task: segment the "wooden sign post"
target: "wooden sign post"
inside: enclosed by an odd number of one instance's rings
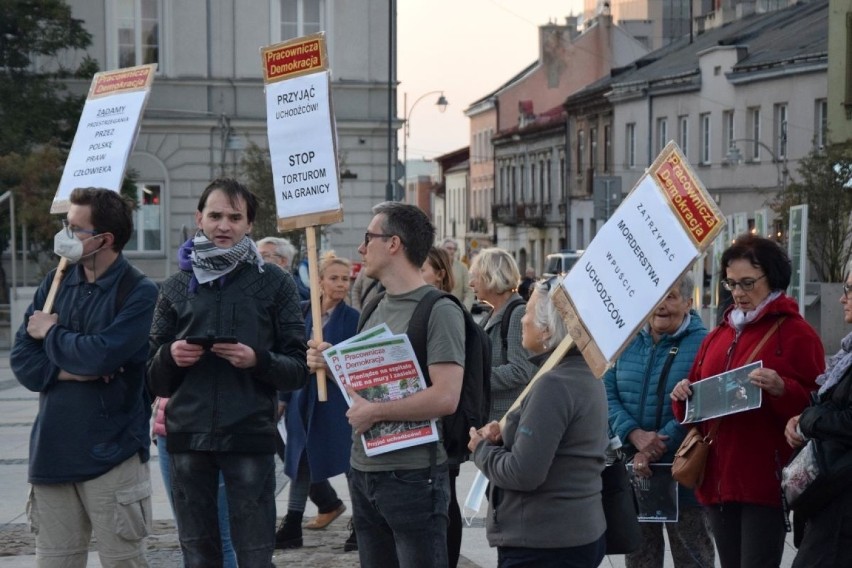
[[[128,160],[136,141],[143,112],[150,94],[156,68],[156,64],[151,64],[98,73],[94,75],[57,191],[50,209],[50,214],[65,214],[70,207],[69,197],[73,189],[81,187],[94,187],[120,191]],[[51,313],[60,284],[70,264],[67,259],[61,258],[43,309],[44,313]]]
[[[336,145],[336,132],[333,117],[325,33],[318,33],[262,48],[261,52],[266,95],[268,136],[279,231],[305,228],[309,268],[313,338],[318,342],[323,341],[317,253],[317,226],[343,221],[343,211],[339,195],[339,175]],[[316,373],[319,401],[327,401],[325,373],[321,370]]]

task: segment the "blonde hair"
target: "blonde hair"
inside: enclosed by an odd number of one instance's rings
[[[517,289],[521,278],[516,261],[505,249],[493,247],[481,250],[474,259],[470,270],[477,273],[478,278],[484,288],[494,293],[500,294]]]
[[[341,257],[337,257],[332,249],[331,251],[324,252],[319,261],[319,267],[318,274],[320,278],[322,278],[327,268],[334,265],[340,265],[345,267],[351,274],[351,261]]]

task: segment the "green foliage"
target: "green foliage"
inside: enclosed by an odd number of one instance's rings
[[[808,203],[808,257],[815,269],[817,278],[823,282],[843,282],[846,265],[852,255],[852,226],[849,219],[852,214],[852,143],[830,145],[823,150],[814,150],[799,163],[798,173],[801,180],[792,183],[778,195],[772,206],[786,223],[789,217],[789,207]]]
[[[304,230],[287,231],[279,234],[277,227],[277,213],[275,200],[271,165],[268,151],[251,142],[242,157],[239,169],[242,177],[248,189],[252,191],[258,198],[258,208],[252,232],[252,238],[258,240],[268,236],[273,236],[287,238],[296,248],[297,252],[301,250]]]
[[[0,125],[0,156],[14,152],[24,154],[36,145],[50,143],[68,148],[73,138],[85,96],[76,96],[67,92],[60,79],[68,77],[90,78],[97,68],[93,60],[84,54],[79,57],[80,62],[72,68],[66,61],[77,59],[78,51],[87,48],[91,42],[91,35],[83,28],[83,22],[72,17],[70,7],[61,0],[0,0]]]

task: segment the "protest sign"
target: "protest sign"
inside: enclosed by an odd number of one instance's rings
[[[339,194],[339,184],[335,126],[332,113],[330,82],[324,32],[295,39],[263,48],[262,53],[266,98],[268,136],[279,230],[283,231],[341,221],[343,217]]]
[[[67,213],[70,207],[69,196],[74,189],[80,187],[97,187],[119,192],[121,187],[128,159],[137,138],[141,117],[148,99],[157,64],[149,64],[134,67],[96,73],[93,78],[56,194],[50,209],[51,214]],[[61,257],[42,310],[51,314],[60,283],[69,267],[68,259]]]
[[[149,95],[156,68],[155,63],[94,74],[72,146],[67,159],[57,193],[52,204],[50,213],[66,213],[70,205],[68,199],[72,190],[79,187],[97,187],[119,191],[123,180],[127,162],[136,140],[142,115]]]
[[[635,334],[671,287],[711,243],[725,223],[721,212],[686,162],[676,143],[670,142],[609,220],[601,229],[563,281],[557,301],[570,332],[596,376],[600,376]]]
[[[685,159],[677,144],[670,141],[604,226],[600,230],[569,273],[560,281],[551,298],[563,318],[570,334],[558,346],[508,410],[506,414],[519,407],[540,376],[552,368],[575,346],[579,348],[594,374],[600,378],[608,366],[628,343],[674,284],[694,263],[725,225],[724,217]],[[479,508],[483,492],[469,495],[470,509]],[[474,486],[482,484],[480,471]],[[503,428],[506,420],[505,414],[499,423]]]
[[[321,322],[317,249],[317,226],[341,221],[344,217],[339,194],[339,176],[336,146],[336,133],[332,110],[330,82],[325,34],[321,32],[261,48],[261,53],[266,97],[268,137],[277,215],[278,231],[306,228],[306,246],[308,254],[312,318],[314,322]],[[324,370],[316,372],[319,401],[327,400]],[[313,325],[313,340],[322,343],[322,325]]]

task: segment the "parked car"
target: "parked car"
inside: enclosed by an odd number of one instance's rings
[[[583,254],[584,250],[563,250],[557,253],[553,253],[546,256],[543,277],[548,278],[558,275],[566,274],[570,270]]]

